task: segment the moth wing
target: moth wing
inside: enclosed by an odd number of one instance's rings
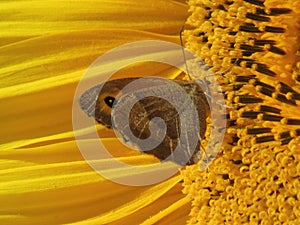
[[[79,104],[82,110],[90,117],[96,118],[95,117],[95,112],[96,104],[100,91],[102,88],[103,84],[100,84],[96,86],[89,89],[82,94],[79,99]]]
[[[112,116],[113,126],[123,137],[126,140],[137,146],[140,150],[148,154],[152,154],[161,160],[165,160],[172,154],[179,142],[180,132],[179,114],[182,112],[177,112],[174,107],[164,99],[153,97],[155,96],[159,96],[158,93],[164,93],[170,98],[177,99],[176,93],[172,92],[170,86],[164,86],[164,85],[151,88],[152,96],[139,100],[133,108],[135,113],[130,114],[130,117],[125,113],[128,106],[128,102],[135,98],[135,96],[139,96],[139,92],[144,92],[143,88],[137,90],[132,94],[124,94],[119,100],[117,104],[119,108],[118,112],[113,111]],[[145,139],[152,135],[149,129],[150,120],[156,117],[160,117],[166,123],[167,129],[167,133],[161,142],[151,150],[144,150],[149,149],[148,146],[143,143],[135,143],[133,137],[128,132],[128,126],[136,138]],[[170,160],[182,165],[195,163],[198,160],[195,160],[198,151],[199,142],[196,147],[188,146],[190,135],[186,134],[182,139],[184,143],[182,143],[186,150],[181,152],[177,153],[176,157],[171,158]],[[155,136],[160,137],[163,128],[160,123],[154,123],[154,128]],[[180,111],[185,111],[185,106],[183,103],[179,108]],[[194,130],[194,124],[190,124],[190,129],[187,130]],[[117,116],[119,121],[123,122],[115,123]]]

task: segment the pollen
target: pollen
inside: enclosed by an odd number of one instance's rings
[[[211,162],[206,170],[200,171],[198,165],[187,166],[182,172],[184,179],[183,183],[184,191],[193,201],[188,224],[299,224],[300,220],[300,58],[299,50],[300,34],[300,1],[260,0],[189,0],[191,14],[187,21],[189,28],[184,31],[183,35],[185,46],[196,53],[222,82],[220,84],[228,107],[226,134],[217,156]],[[197,71],[192,71],[193,79],[199,79]],[[205,139],[209,139],[208,133]]]

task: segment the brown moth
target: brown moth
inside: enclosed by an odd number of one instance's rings
[[[189,135],[180,133],[180,113],[165,99],[154,96],[149,96],[140,100],[132,106],[128,119],[129,117],[128,125],[135,136],[140,139],[147,139],[151,134],[149,127],[149,123],[152,118],[159,117],[166,123],[166,133],[163,139],[163,141],[154,148],[148,151],[145,151],[145,153],[154,155],[161,160],[164,160],[172,154],[178,143],[180,135]],[[96,86],[88,90],[82,94],[79,100],[79,103],[83,111],[89,116],[94,118],[99,123],[104,125],[109,128],[113,128],[122,134],[123,127],[114,127],[112,122],[114,118],[112,112],[115,103],[116,105],[122,95],[122,89],[131,82],[140,78],[136,77],[137,78],[127,78],[112,80]],[[200,156],[200,148],[201,140],[204,136],[206,131],[206,120],[211,111],[206,96],[199,85],[192,81],[176,80],[171,80],[181,86],[190,98],[194,104],[198,114],[199,128],[198,142],[196,147],[192,149],[187,145],[185,149],[180,153],[178,157],[171,160],[180,165],[188,165],[198,163]],[[137,144],[138,150],[144,151],[143,146]],[[180,110],[185,110],[184,104]],[[173,90],[168,90],[171,95]],[[143,86],[142,88],[138,91],[143,91]]]

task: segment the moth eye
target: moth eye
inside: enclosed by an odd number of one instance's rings
[[[104,99],[104,100],[107,106],[109,106],[111,109],[115,101],[115,98],[111,96],[109,96]]]

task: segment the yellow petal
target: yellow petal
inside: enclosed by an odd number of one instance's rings
[[[168,191],[175,185],[176,185],[181,178],[178,176],[153,187],[146,191],[141,194],[138,198],[131,202],[125,205],[115,209],[112,211],[108,213],[98,217],[80,222],[74,223],[72,224],[78,224],[76,225],[85,224],[91,225],[96,224],[106,224],[121,218],[125,215],[129,215],[137,211],[153,202],[155,200],[159,198]],[[145,199],[144,196],[148,196]]]
[[[181,192],[182,187],[180,183],[173,188],[155,202],[140,210],[133,214],[127,216],[122,219],[116,221],[111,223],[111,224],[115,225],[130,224],[134,221],[138,224],[146,223],[151,224],[155,223],[166,224],[166,225],[171,224],[184,224],[188,220],[188,216],[190,209],[190,202],[186,204],[181,204],[186,200]]]
[[[141,222],[178,201],[183,197],[180,191],[180,175],[175,176],[169,180],[157,185],[142,187],[131,187],[117,184],[103,178],[89,167],[77,148],[72,129],[72,105],[74,93],[78,82],[87,68],[98,56],[115,47],[133,41],[149,39],[163,40],[179,43],[178,35],[187,13],[186,5],[179,1],[94,1],[49,1],[45,2],[31,1],[4,1],[0,2],[1,14],[5,19],[0,25],[0,52],[3,57],[0,58],[0,72],[2,76],[0,83],[0,104],[4,106],[0,108],[0,119],[2,128],[0,132],[0,172],[1,176],[0,189],[0,224],[53,224],[107,222],[126,220],[131,222],[137,216]],[[112,138],[113,132],[100,127],[99,131],[104,139],[103,143],[110,148],[115,157],[129,164],[140,165],[157,162],[156,158],[129,150]],[[178,71],[165,65],[149,63],[130,66],[119,72],[116,77],[155,75],[174,76]],[[107,169],[112,177],[130,177],[136,173],[145,174],[157,169],[152,167],[147,171],[142,169],[138,171],[125,171],[119,168]],[[99,163],[111,164],[109,159],[101,159]],[[105,70],[111,70],[112,64],[107,64]],[[83,134],[89,130],[82,130]],[[168,214],[173,212],[170,208]],[[169,164],[166,168],[173,167]],[[89,142],[94,140],[83,140]]]
[[[187,197],[183,198],[168,207],[154,216],[143,222],[141,225],[149,225],[154,224],[166,218],[172,213],[173,213],[180,209],[182,210],[182,208],[186,205],[190,203],[190,199]],[[173,215],[175,218],[171,218],[173,219],[169,222],[176,224],[180,224],[177,222],[180,221],[175,219],[176,217],[177,216]],[[166,222],[167,220],[163,222],[165,224],[171,224],[167,222]]]
[[[0,70],[7,72],[3,79],[3,86],[0,90],[0,103],[6,107],[1,107],[0,112],[0,119],[4,128],[0,132],[2,143],[15,140],[19,140],[47,136],[58,133],[64,133],[72,130],[71,117],[72,119],[71,110],[76,86],[84,71],[96,58],[99,54],[103,53],[110,48],[123,44],[129,40],[133,41],[143,39],[150,39],[179,40],[168,36],[156,35],[144,32],[126,31],[109,31],[110,35],[99,32],[95,32],[87,34],[84,32],[54,35],[27,41],[16,46],[5,49],[1,49],[4,55],[8,55],[15,56],[14,64],[3,67]],[[149,64],[146,66],[140,65],[135,68],[128,68],[127,72],[122,73],[122,77],[130,73],[147,75],[144,71],[145,68],[152,68],[147,70],[149,75],[158,74],[162,73],[167,77],[176,70],[164,64]],[[112,66],[110,63],[105,69],[111,70]],[[41,51],[40,46],[46,46],[45,50]],[[114,43],[105,38],[115,39]],[[117,35],[121,35],[119,39],[113,37]],[[74,42],[72,38],[82,41]],[[107,40],[101,42],[97,40]]]
[[[169,34],[174,34],[174,31],[182,26],[182,22],[185,18],[187,10],[187,6],[179,1],[165,1],[161,0],[155,1],[146,0],[141,2],[132,0],[126,1],[106,1],[102,0],[72,1],[65,0],[61,1],[57,0],[51,0],[47,1],[1,1],[0,5],[1,13],[3,19],[0,27],[1,31],[0,38],[0,46],[5,45],[35,37],[67,32],[80,31],[90,32],[90,30],[98,30],[110,28],[129,29],[151,31],[158,33]]]
[[[179,38],[170,36],[156,34],[142,31],[113,29],[115,30],[96,30],[69,32],[35,38],[1,48],[0,50],[1,54],[7,56],[0,61],[1,69],[0,71],[3,76],[0,83],[1,87],[0,98],[18,95],[66,84],[73,83],[79,80],[89,65],[101,55],[107,51],[125,43],[141,40],[150,39],[157,39],[176,42],[179,42]],[[106,70],[112,65],[107,65]]]

